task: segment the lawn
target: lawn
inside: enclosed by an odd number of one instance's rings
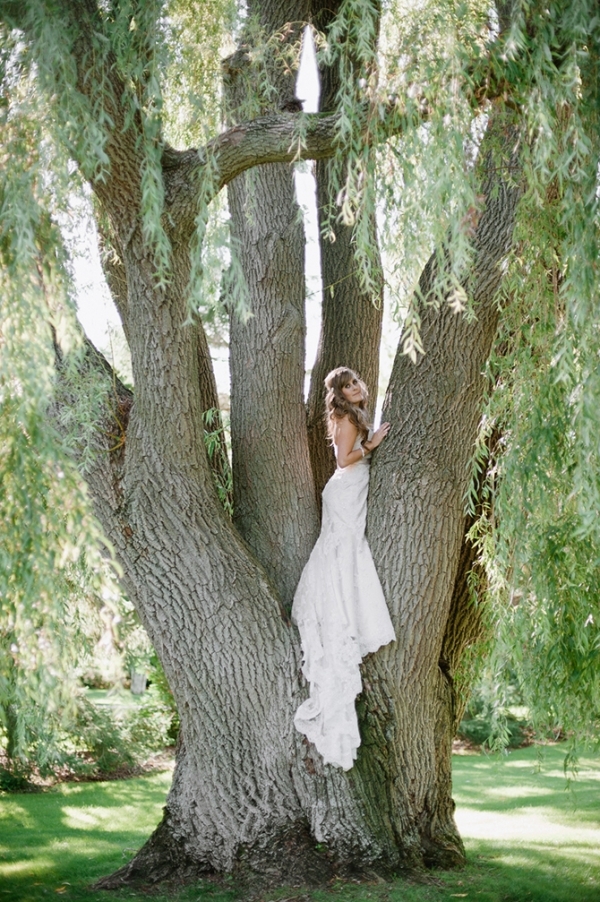
[[[131,709],[140,706],[147,696],[146,693],[138,695],[134,695],[131,691],[117,687],[109,690],[85,688],[85,696],[88,700],[101,707],[119,711]]]
[[[583,758],[578,778],[567,785],[562,768],[563,748],[548,747],[540,759],[534,747],[499,756],[465,755],[454,758],[454,792],[457,804],[457,819],[469,856],[469,865],[462,871],[427,873],[420,879],[356,885],[338,882],[321,891],[292,888],[263,894],[262,899],[307,902],[437,902],[458,898],[480,902],[599,902],[600,893],[600,758]],[[76,902],[123,902],[127,900],[162,902],[234,902],[238,897],[234,890],[205,884],[171,895],[127,891],[112,894],[89,891],[89,883],[120,866],[141,845],[159,819],[171,774],[165,772],[132,779],[102,783],[62,784],[45,793],[0,795],[0,902],[39,902],[58,897]]]

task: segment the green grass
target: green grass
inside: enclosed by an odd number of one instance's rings
[[[0,902],[18,900],[40,900],[60,896],[66,899],[111,899],[106,893],[88,893],[85,889],[91,882],[127,861],[157,824],[172,776],[168,771],[135,779],[97,783],[61,784],[45,793],[3,795],[0,799]]]
[[[129,690],[117,687],[109,690],[85,688],[85,697],[91,702],[100,707],[120,710],[126,710],[139,707],[147,697],[146,693],[139,695],[132,694]]]
[[[482,902],[520,902],[527,899],[542,902],[600,902],[600,759],[582,758],[578,778],[567,782],[563,771],[564,749],[559,747],[513,751],[503,756],[454,757],[454,797],[457,803],[456,819],[467,849],[470,863],[464,876],[477,885],[476,898]]]
[[[319,892],[289,888],[264,894],[263,899],[309,902],[432,902],[463,899],[473,902],[600,902],[600,759],[583,759],[578,779],[567,785],[562,769],[563,749],[546,748],[540,762],[535,748],[510,752],[503,756],[457,756],[454,760],[454,792],[457,803],[457,820],[468,851],[469,865],[462,871],[425,874],[421,880],[356,885],[338,882]],[[96,879],[125,863],[157,824],[171,775],[167,772],[124,781],[61,785],[46,793],[0,796],[0,902],[33,902],[61,898],[75,902],[122,902],[129,900],[161,902],[234,902],[235,891],[207,885],[192,887],[173,895],[140,893],[129,890],[118,893],[92,892],[87,888]]]

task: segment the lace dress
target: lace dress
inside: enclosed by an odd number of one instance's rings
[[[292,618],[299,628],[303,653],[303,673],[310,686],[310,696],[295,713],[294,724],[316,746],[324,761],[348,770],[353,766],[360,743],[355,701],[363,686],[359,667],[363,656],[396,639],[381,586],[365,536],[369,474],[369,459],[364,457],[356,463],[336,470],[323,491],[323,512],[321,532],[302,574],[293,603]],[[360,436],[355,443],[354,449],[360,448]]]

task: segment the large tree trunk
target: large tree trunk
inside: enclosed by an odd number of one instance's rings
[[[191,877],[238,868],[244,873],[255,872],[274,880],[324,879],[332,874],[337,860],[315,850],[315,839],[329,843],[341,862],[375,856],[371,838],[347,775],[323,766],[293,727],[293,713],[305,694],[299,678],[298,640],[263,572],[223,513],[215,495],[201,434],[201,402],[197,369],[197,326],[181,327],[187,316],[185,293],[175,278],[165,292],[153,285],[153,273],[137,235],[125,256],[129,287],[129,327],[136,392],[128,423],[125,455],[101,455],[89,477],[98,512],[122,563],[125,583],[161,659],[180,712],[182,728],[174,779],[160,827],[132,862],[99,885],[110,888],[132,880],[156,881],[173,875]]]
[[[260,330],[233,324],[232,372],[247,379],[233,399],[239,410],[232,430],[247,441],[233,446],[239,460],[235,478],[243,482],[244,466],[262,492],[246,486],[257,507],[248,514],[248,531],[240,530],[248,542],[257,534],[255,558],[223,514],[216,498],[202,440],[198,348],[203,348],[200,323],[186,326],[187,249],[184,242],[174,243],[173,276],[167,289],[159,289],[139,229],[129,237],[122,261],[127,275],[126,332],[129,336],[136,392],[128,423],[125,456],[99,457],[97,472],[89,474],[99,514],[123,566],[125,584],[159,654],[180,712],[182,728],[175,775],[161,825],[131,864],[100,884],[106,887],[137,879],[152,881],[175,875],[191,877],[234,868],[268,874],[273,881],[331,877],[337,859],[377,857],[347,776],[324,766],[293,728],[293,713],[306,694],[300,678],[298,638],[284,611],[315,535],[316,517],[302,396],[303,344],[301,318],[302,246],[289,168],[280,167],[262,187],[269,239],[251,247],[262,224],[240,224],[240,235],[260,273],[270,267],[267,298],[259,296],[260,278],[255,282],[255,317],[266,331],[266,343]],[[315,851],[315,839],[331,844],[332,856]],[[264,432],[259,445],[251,445],[257,422]],[[265,548],[261,530],[276,547]],[[289,288],[298,313],[289,310]],[[291,234],[299,248],[284,245]],[[282,208],[273,214],[269,205],[276,201]],[[273,388],[273,371],[283,375]]]
[[[449,762],[453,715],[451,659],[443,642],[465,615],[459,565],[464,524],[462,502],[484,387],[481,373],[497,325],[494,298],[500,278],[499,264],[509,244],[517,194],[496,175],[487,187],[488,205],[477,227],[477,259],[472,284],[478,320],[470,324],[447,309],[424,311],[422,331],[427,354],[416,366],[398,355],[384,411],[394,429],[374,458],[368,534],[399,639],[366,661],[364,690],[359,706],[363,742],[356,765],[348,774],[326,765],[293,727],[293,712],[307,693],[300,676],[298,638],[284,610],[315,533],[316,517],[301,389],[302,330],[298,259],[286,244],[288,233],[299,241],[290,186],[263,190],[264,216],[272,203],[286,204],[269,222],[277,241],[263,241],[261,230],[238,225],[255,304],[253,315],[267,332],[239,327],[232,344],[236,415],[237,477],[257,503],[254,513],[242,507],[235,528],[219,504],[204,445],[202,418],[210,363],[200,321],[188,322],[189,215],[198,197],[178,208],[176,179],[183,195],[194,194],[184,166],[163,171],[173,250],[172,271],[167,285],[157,283],[152,251],[144,240],[140,211],[142,161],[135,132],[139,123],[119,117],[118,101],[126,87],[116,83],[107,103],[114,128],[106,147],[112,170],[93,186],[114,230],[125,275],[122,314],[132,356],[135,396],[116,385],[125,440],[111,452],[107,424],[100,424],[102,451],[88,477],[97,512],[122,564],[124,582],[161,659],[180,711],[182,731],[174,779],[161,825],[129,866],[102,885],[221,871],[262,872],[269,880],[299,880],[373,866],[382,871],[405,865],[460,862],[464,854],[453,822]],[[81,91],[92,91],[97,8],[92,0],[80,5],[82,50],[74,49]],[[433,270],[427,267],[421,286],[426,295]],[[465,643],[473,632],[467,626],[459,631]],[[116,80],[118,66],[105,69]],[[268,397],[276,373],[274,399]]]
[[[496,331],[498,310],[495,300],[501,277],[500,263],[509,248],[519,189],[497,177],[488,179],[486,208],[479,223],[475,242],[477,257],[471,283],[477,318],[472,324],[445,308],[425,307],[421,326],[426,355],[415,365],[399,352],[396,358],[383,414],[393,425],[389,437],[376,456],[371,476],[368,535],[397,631],[398,642],[367,664],[366,679],[376,689],[365,696],[364,728],[367,735],[386,735],[385,754],[357,762],[372,782],[385,781],[390,789],[385,804],[373,809],[383,827],[392,816],[406,860],[447,865],[462,859],[464,851],[453,820],[450,756],[457,715],[452,676],[464,648],[479,637],[480,619],[464,590],[464,499],[469,477],[468,464],[473,451],[485,388],[483,370]],[[420,288],[426,298],[433,275],[433,258],[422,276]],[[454,634],[456,642],[451,660],[444,637]]]
[[[250,317],[247,321],[232,310],[230,320],[231,422],[234,496],[234,523],[267,571],[283,603],[290,607],[294,591],[319,529],[310,465],[303,399],[305,342],[304,234],[296,198],[292,165],[273,164],[260,167],[233,180],[228,188],[233,248],[238,255],[246,280]],[[242,50],[226,61],[225,82],[229,118],[234,118],[250,99],[253,80],[246,51]],[[269,35],[288,23],[307,21],[310,3],[295,0],[284,2],[250,2],[249,15],[257,15]],[[294,96],[294,73],[273,74],[280,104]],[[299,41],[301,33],[296,27],[288,37]]]
[[[96,474],[90,475],[100,516],[122,562],[126,588],[136,605],[163,664],[181,716],[182,735],[175,776],[161,827],[132,867],[131,876],[143,868],[146,879],[156,879],[182,867],[189,874],[231,868],[242,847],[304,816],[293,783],[289,760],[296,744],[291,719],[298,687],[298,661],[292,633],[264,572],[250,556],[225,516],[215,494],[202,437],[202,407],[197,355],[199,326],[182,326],[187,317],[185,283],[173,278],[167,293],[157,289],[139,237],[131,241],[125,259],[129,285],[128,326],[136,391],[128,425],[125,459],[100,457]]]
[[[292,727],[293,713],[302,696],[297,638],[261,570],[218,507],[199,430],[189,412],[200,408],[195,327],[179,328],[186,315],[184,294],[159,297],[131,252],[129,285],[136,297],[129,316],[134,372],[144,384],[131,409],[121,494],[112,500],[113,511],[104,516],[124,566],[127,585],[161,657],[182,716],[182,737],[175,777],[160,827],[131,864],[102,884],[113,886],[130,879],[158,880],[177,872],[192,877],[217,870],[261,873],[271,881],[319,878],[354,867],[381,870],[426,864],[455,864],[463,860],[462,846],[454,824],[450,774],[450,746],[453,730],[451,674],[443,657],[444,637],[451,624],[464,524],[463,503],[468,459],[477,428],[484,386],[481,372],[493,338],[497,315],[493,300],[500,276],[498,263],[508,247],[517,192],[500,185],[480,221],[475,289],[478,318],[472,325],[446,308],[424,314],[424,340],[428,353],[417,366],[398,355],[385,411],[395,428],[373,465],[369,526],[371,542],[399,639],[366,662],[364,690],[359,706],[363,742],[355,768],[348,774],[326,766]],[[426,291],[433,268],[425,270],[421,287]],[[327,847],[327,855],[315,852],[315,840]]]

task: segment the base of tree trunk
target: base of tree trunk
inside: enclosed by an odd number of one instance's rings
[[[241,846],[229,875],[239,884],[249,889],[262,889],[282,885],[322,885],[337,875],[343,875],[349,868],[342,868],[325,849],[319,848],[306,823],[296,823],[264,835],[254,844]],[[95,883],[93,889],[115,890],[128,885],[149,885],[172,882],[186,884],[209,879],[218,882],[224,877],[205,862],[195,859],[185,852],[181,841],[174,839],[166,816],[146,843],[129,863]],[[353,876],[359,872],[353,868],[345,876]]]
[[[235,884],[247,894],[279,886],[321,886],[336,878],[358,880],[389,880],[403,868],[385,866],[384,862],[373,862],[367,866],[355,861],[341,861],[325,847],[317,843],[311,834],[307,823],[295,823],[263,836],[254,844],[241,846],[228,877],[233,878]],[[93,884],[93,889],[117,890],[126,886],[147,886],[161,883],[182,885],[209,880],[219,884],[225,875],[216,871],[206,863],[193,858],[184,852],[181,842],[173,839],[166,816],[148,841],[129,863]],[[444,865],[437,864],[438,854],[435,866],[454,866],[464,863],[455,856]]]
[[[434,840],[422,840],[423,848],[423,862],[426,868],[430,869],[435,868],[439,869],[450,870],[464,867],[466,863],[466,855],[462,841],[457,834],[453,833],[445,837],[438,837]]]
[[[174,838],[170,826],[167,813],[162,821],[144,845],[131,861],[113,873],[102,878],[93,885],[93,889],[115,890],[128,885],[150,885],[174,881],[181,884],[190,883],[213,877],[218,880],[219,875],[205,863],[191,857],[184,851],[182,843]]]
[[[380,861],[364,865],[357,861],[341,861],[325,847],[319,845],[311,834],[307,822],[297,822],[263,835],[253,845],[241,845],[229,876],[247,894],[278,886],[321,886],[335,878],[361,880],[389,880],[400,872],[410,875],[415,874],[415,868],[405,868],[399,861],[393,866]],[[166,814],[161,823],[143,847],[130,862],[112,874],[102,878],[94,884],[93,889],[116,890],[125,886],[155,885],[159,883],[187,884],[208,880],[219,883],[225,875],[216,871],[205,862],[195,859],[185,852],[181,841],[174,838]],[[427,868],[453,869],[465,865],[465,852],[459,837],[454,834],[441,839],[422,841],[422,860]],[[416,872],[422,873],[422,868],[417,868]]]
[[[242,846],[239,850],[233,870],[233,875],[237,881],[250,888],[265,888],[284,885],[295,885],[320,886],[333,878],[338,871],[335,861],[326,848],[319,845],[311,834],[307,822],[296,822],[264,836],[251,845]]]

